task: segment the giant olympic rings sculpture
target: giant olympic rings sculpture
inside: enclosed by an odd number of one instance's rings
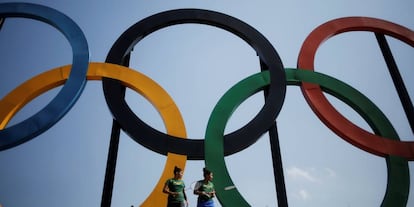
[[[141,206],[162,206],[166,204],[165,195],[161,194],[162,183],[168,176],[168,169],[175,165],[185,166],[186,159],[195,160],[205,160],[207,166],[216,172],[217,195],[222,206],[250,206],[240,194],[234,185],[225,166],[224,157],[242,150],[256,142],[259,137],[271,127],[282,107],[287,85],[297,85],[301,87],[304,95],[309,104],[323,123],[344,139],[359,148],[385,158],[387,162],[388,174],[388,183],[382,206],[406,206],[409,192],[409,172],[407,160],[414,160],[414,142],[401,141],[391,124],[385,116],[370,100],[347,84],[326,75],[313,71],[313,59],[318,46],[331,36],[347,31],[370,31],[392,36],[414,47],[414,32],[404,27],[382,20],[364,17],[352,17],[333,20],[320,26],[313,31],[304,42],[298,58],[298,69],[285,69],[276,51],[263,35],[250,26],[239,20],[227,15],[211,11],[195,9],[182,9],[163,12],[149,17],[135,24],[123,33],[115,43],[108,54],[106,63],[89,63],[87,43],[81,30],[71,19],[56,10],[39,5],[23,3],[0,3],[0,18],[19,17],[36,19],[52,25],[64,34],[72,46],[73,64],[51,70],[34,77],[13,90],[0,101],[0,150],[5,150],[19,145],[34,138],[48,129],[67,113],[80,95],[87,80],[102,80],[105,97],[114,118],[128,135],[138,143],[153,151],[168,156],[164,171],[157,185]],[[174,102],[162,88],[145,75],[121,65],[125,63],[125,58],[139,41],[156,30],[173,25],[185,23],[193,23],[206,24],[221,28],[237,35],[253,47],[259,56],[264,71],[253,75],[238,83],[223,95],[211,114],[206,131],[205,140],[187,139],[182,118]],[[128,87],[147,98],[160,113],[167,128],[167,134],[158,131],[147,125],[134,114],[123,97],[124,87]],[[224,136],[224,127],[235,108],[250,96],[262,90],[267,90],[265,105],[255,118],[242,128]],[[18,110],[37,96],[53,88],[64,84],[62,90],[48,105],[36,114],[14,126],[6,128],[8,122]],[[337,112],[325,99],[322,90],[338,98],[352,107],[368,122],[375,135],[360,129]]]

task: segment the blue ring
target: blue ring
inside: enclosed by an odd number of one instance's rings
[[[51,8],[39,5],[27,3],[2,3],[0,6],[0,18],[13,17],[20,17],[38,20],[46,23],[54,27],[62,33],[67,39],[72,47],[73,55],[73,61],[71,71],[65,84],[57,95],[45,107],[35,114],[27,119],[15,125],[0,131],[0,150],[8,149],[30,140],[47,130],[60,120],[71,108],[76,102],[80,96],[86,84],[86,76],[89,60],[89,51],[87,41],[82,31],[74,21],[60,12]]]

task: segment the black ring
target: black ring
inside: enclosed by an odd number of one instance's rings
[[[260,33],[255,29],[247,24],[233,17],[220,13],[212,11],[197,9],[179,9],[159,13],[146,18],[138,22],[125,31],[116,41],[109,52],[105,62],[117,64],[125,64],[124,59],[131,51],[136,44],[146,36],[155,31],[169,26],[187,23],[196,23],[214,26],[223,29],[236,35],[245,41],[256,51],[262,62],[270,72],[270,84],[263,108],[260,111],[251,121],[241,128],[224,136],[224,149],[225,155],[229,155],[241,151],[257,141],[261,135],[263,135],[273,123],[280,111],[284,101],[286,90],[286,79],[283,65],[279,56],[269,41]],[[124,98],[124,91],[125,87],[117,80],[106,78],[102,79],[105,98],[109,108],[115,119],[126,133],[133,139],[145,147],[155,152],[165,155],[169,152],[179,154],[187,155],[187,159],[192,160],[199,160],[204,159],[204,140],[196,139],[184,139],[175,137],[161,132],[148,125],[135,115],[126,102]]]

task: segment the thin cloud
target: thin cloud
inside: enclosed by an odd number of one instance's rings
[[[287,173],[288,177],[295,179],[302,179],[306,180],[310,182],[317,182],[318,180],[317,178],[313,176],[310,172],[303,169],[301,169],[296,167],[292,167],[287,169]]]
[[[303,189],[300,189],[294,192],[290,193],[287,194],[291,194],[293,198],[297,199],[298,200],[302,200],[304,201],[312,199],[312,197],[308,190],[301,188]]]
[[[288,178],[295,182],[291,183],[293,188],[287,193],[299,200],[306,201],[313,199],[312,192],[316,192],[318,188],[323,188],[323,185],[328,182],[332,182],[331,178],[337,178],[337,173],[332,169],[327,167],[321,168],[301,168],[293,166],[286,169],[286,174]],[[307,189],[309,186],[310,191]]]
[[[328,174],[329,179],[330,178],[333,178],[337,176],[336,172],[333,170],[329,168],[325,168],[325,170]]]
[[[304,200],[307,200],[311,197],[308,191],[304,189],[299,190],[299,194],[298,192],[300,198]]]

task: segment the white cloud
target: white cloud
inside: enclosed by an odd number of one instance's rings
[[[314,168],[304,169],[300,168],[293,166],[295,167],[291,167],[286,170],[288,178],[294,179],[297,180],[304,180],[315,183],[315,182],[319,182],[325,180],[329,178],[333,178],[337,177],[337,173],[333,169],[326,167],[322,169],[324,170],[319,170]]]
[[[333,170],[329,168],[325,168],[325,170],[328,174],[328,178],[331,178],[336,177],[336,172]]]
[[[306,168],[301,168],[295,166],[291,167],[287,167],[286,172],[287,178],[294,182],[289,183],[290,187],[288,190],[288,194],[292,195],[296,199],[304,201],[308,201],[317,198],[311,195],[319,195],[320,189],[326,188],[329,182],[330,183],[334,181],[330,179],[333,179],[337,177],[336,171],[328,167],[318,168],[312,168],[314,167]]]
[[[318,181],[316,177],[315,177],[308,171],[295,167],[292,167],[287,169],[287,176],[294,179],[304,179],[311,182],[316,182]]]
[[[300,191],[299,189],[299,195],[301,199],[306,200],[310,198],[310,194],[305,189],[301,189]]]
[[[298,200],[304,200],[302,201],[310,200],[311,198],[311,192],[310,194],[308,190],[302,188],[302,189],[297,190],[294,192],[289,193],[287,194],[291,194],[287,196],[290,197],[288,196],[293,195],[291,196]]]

